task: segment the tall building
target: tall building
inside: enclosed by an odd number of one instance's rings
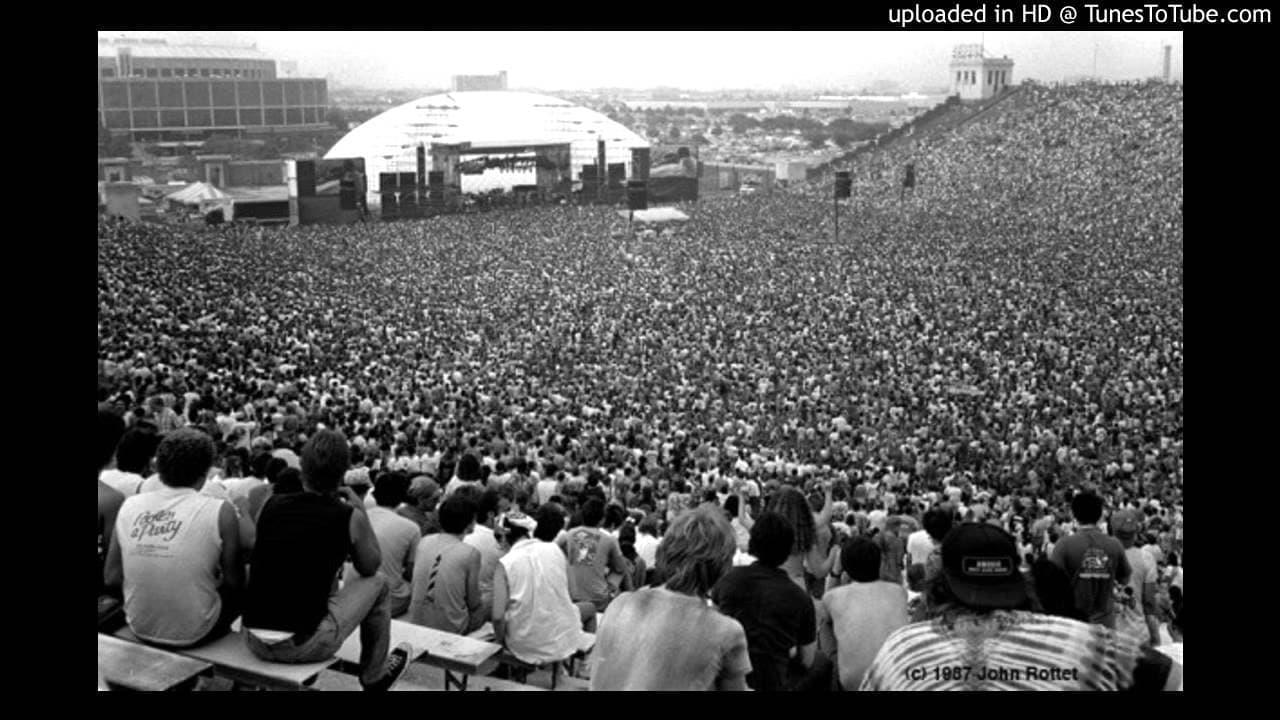
[[[477,91],[499,91],[507,89],[507,72],[504,70],[495,75],[456,75],[452,77],[452,90],[456,92]]]
[[[114,135],[124,135],[137,142],[203,140],[216,133],[238,137],[275,133],[326,130],[327,87],[325,79],[278,77],[276,62],[252,46],[178,44],[159,38],[98,36],[98,123]]]
[[[1012,84],[1013,80],[1012,73],[1014,62],[1006,56],[1001,58],[986,57],[983,46],[976,45],[960,45],[955,47],[950,65],[952,94],[959,95],[962,100],[980,100],[989,98]]]

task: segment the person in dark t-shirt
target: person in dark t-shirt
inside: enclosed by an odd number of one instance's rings
[[[259,514],[256,543],[251,558],[246,607],[243,618],[245,641],[255,656],[267,661],[304,664],[331,658],[358,626],[361,640],[360,681],[364,690],[385,691],[400,677],[409,660],[410,649],[403,644],[389,654],[390,630],[389,588],[385,579],[378,574],[382,556],[362,501],[350,488],[340,485],[351,456],[343,434],[325,429],[310,438],[301,455],[303,492],[272,496]],[[359,576],[337,589],[338,575],[349,555]]]
[[[789,577],[780,567],[788,559],[794,540],[794,530],[786,518],[776,512],[765,512],[755,522],[751,530],[749,552],[758,559],[752,565],[735,568],[723,576],[711,593],[711,598],[723,613],[739,621],[746,632],[749,656],[753,670],[746,678],[748,686],[757,691],[787,690],[792,686],[787,677],[794,668],[803,676],[803,669],[790,667],[793,648],[798,650],[798,662],[806,668],[813,664],[816,645],[816,620],[814,602]]]
[[[1116,622],[1115,587],[1122,586],[1129,581],[1131,571],[1123,545],[1098,527],[1104,508],[1103,500],[1094,492],[1081,492],[1073,496],[1071,504],[1072,513],[1079,525],[1077,532],[1055,544],[1050,558],[1052,562],[1062,568],[1071,580],[1075,609],[1090,621],[1115,630]]]

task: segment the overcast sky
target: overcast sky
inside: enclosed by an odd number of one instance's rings
[[[1145,78],[1161,74],[1161,45],[1172,44],[1172,73],[1182,79],[1182,32],[907,32],[687,31],[675,32],[621,31],[450,31],[446,32],[238,31],[202,33],[205,39],[250,41],[277,60],[294,60],[303,76],[330,77],[340,84],[373,87],[448,87],[452,74],[490,74],[506,69],[511,89],[575,90],[602,87],[648,88],[665,85],[697,90],[843,87],[857,89],[881,81],[897,82],[907,91],[947,85],[951,49],[957,44],[985,42],[988,55],[1007,55],[1015,60],[1015,81],[1028,78],[1051,81],[1070,76],[1096,74],[1107,79]],[[143,33],[173,37],[178,33]]]

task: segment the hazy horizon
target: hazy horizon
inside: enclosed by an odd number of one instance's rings
[[[509,88],[578,91],[608,88],[640,90],[665,87],[696,91],[857,89],[892,83],[905,93],[949,86],[948,65],[954,45],[984,43],[988,55],[1012,57],[1015,82],[1032,79],[1049,82],[1075,76],[1095,76],[1108,81],[1160,76],[1162,44],[1172,45],[1172,78],[1182,79],[1182,31],[997,32],[965,31],[811,31],[238,31],[170,32],[114,30],[98,32],[100,36],[119,34],[253,45],[276,61],[295,62],[301,76],[329,77],[337,85],[377,89],[449,87],[452,75],[508,73]]]

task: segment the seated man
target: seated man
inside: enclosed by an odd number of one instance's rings
[[[126,497],[137,494],[145,481],[160,439],[153,426],[149,424],[141,424],[125,431],[114,451],[113,467],[100,471],[99,479]]]
[[[797,657],[804,667],[812,666],[815,654],[816,624],[814,601],[779,568],[788,558],[794,542],[794,531],[789,521],[778,513],[765,512],[755,522],[750,532],[749,553],[758,559],[753,564],[734,568],[724,575],[711,593],[711,598],[721,612],[739,621],[746,632],[752,671],[747,677],[747,685],[758,691],[775,691],[788,689],[792,684],[788,679],[792,656]]]
[[[582,516],[583,525],[572,529],[556,543],[564,550],[568,560],[570,595],[575,602],[591,602],[599,613],[605,611],[614,594],[609,579],[609,573],[618,573],[621,591],[631,590],[630,581],[626,576],[627,565],[616,540],[600,529],[605,513],[605,503],[597,498],[590,498],[583,507]]]
[[[441,491],[435,480],[425,475],[418,475],[411,480],[405,504],[396,510],[398,514],[417,523],[422,537],[441,532],[436,510],[441,495]]]
[[[110,592],[105,582],[105,568],[112,535],[118,512],[125,499],[124,495],[99,479],[98,484],[98,550],[99,610],[98,623],[100,632],[113,632],[126,622],[119,598]],[[109,408],[99,406],[97,433],[98,463],[100,472],[110,463],[115,451],[115,447],[124,431],[124,420]]]
[[[533,519],[517,511],[507,514],[503,523],[511,548],[500,560],[494,578],[494,599],[492,617],[496,642],[503,644],[518,659],[535,665],[567,659],[585,646],[587,637],[582,631],[580,611],[569,598],[565,555],[553,544],[530,537],[539,524]]]
[[[411,583],[413,561],[418,542],[421,538],[418,527],[414,522],[396,513],[395,509],[404,501],[409,483],[407,476],[399,472],[385,472],[378,476],[372,493],[377,505],[366,512],[381,551],[382,560],[379,573],[387,580],[389,588],[389,602],[392,618],[404,614],[408,609],[412,591]],[[352,566],[347,568],[345,582],[354,581],[360,576]]]
[[[841,566],[851,583],[829,590],[822,599],[824,620],[821,630],[824,649],[833,649],[839,683],[842,688],[850,690],[857,689],[867,668],[888,635],[908,622],[907,593],[902,585],[881,578],[882,560],[880,547],[868,538],[856,537],[846,541],[841,551]]]
[[[238,615],[245,573],[239,559],[240,535],[236,513],[229,502],[199,493],[214,459],[214,444],[206,433],[186,427],[170,432],[160,444],[155,457],[163,488],[127,498],[118,513],[106,568],[106,581],[109,586],[123,585],[126,618],[133,633],[142,641],[173,647],[194,646],[224,634]]]
[[[419,543],[413,565],[412,594],[409,611],[409,622],[447,632],[466,634],[478,629],[489,617],[490,609],[483,603],[479,584],[481,569],[481,552],[464,542],[464,538],[474,527],[476,509],[472,500],[465,493],[452,495],[441,504],[438,513],[443,532],[424,537]]]
[[[385,691],[400,677],[408,663],[410,649],[403,644],[389,654],[390,632],[389,588],[385,579],[378,574],[382,555],[362,501],[348,488],[340,486],[351,456],[343,434],[323,429],[308,439],[301,459],[303,492],[273,495],[262,508],[257,527],[257,541],[252,554],[244,623],[246,645],[255,656],[271,662],[308,663],[332,658],[358,626],[360,630],[360,683],[366,691]],[[336,590],[338,573],[349,556],[359,576]]]
[[[715,584],[730,567],[736,550],[736,539],[722,509],[706,506],[686,511],[674,520],[657,551],[658,574],[667,580],[663,586],[622,594],[616,598],[600,621],[591,680],[591,690],[650,690],[669,691],[746,690],[745,676],[753,669],[748,656],[746,635],[740,622],[708,606],[707,598]]]

